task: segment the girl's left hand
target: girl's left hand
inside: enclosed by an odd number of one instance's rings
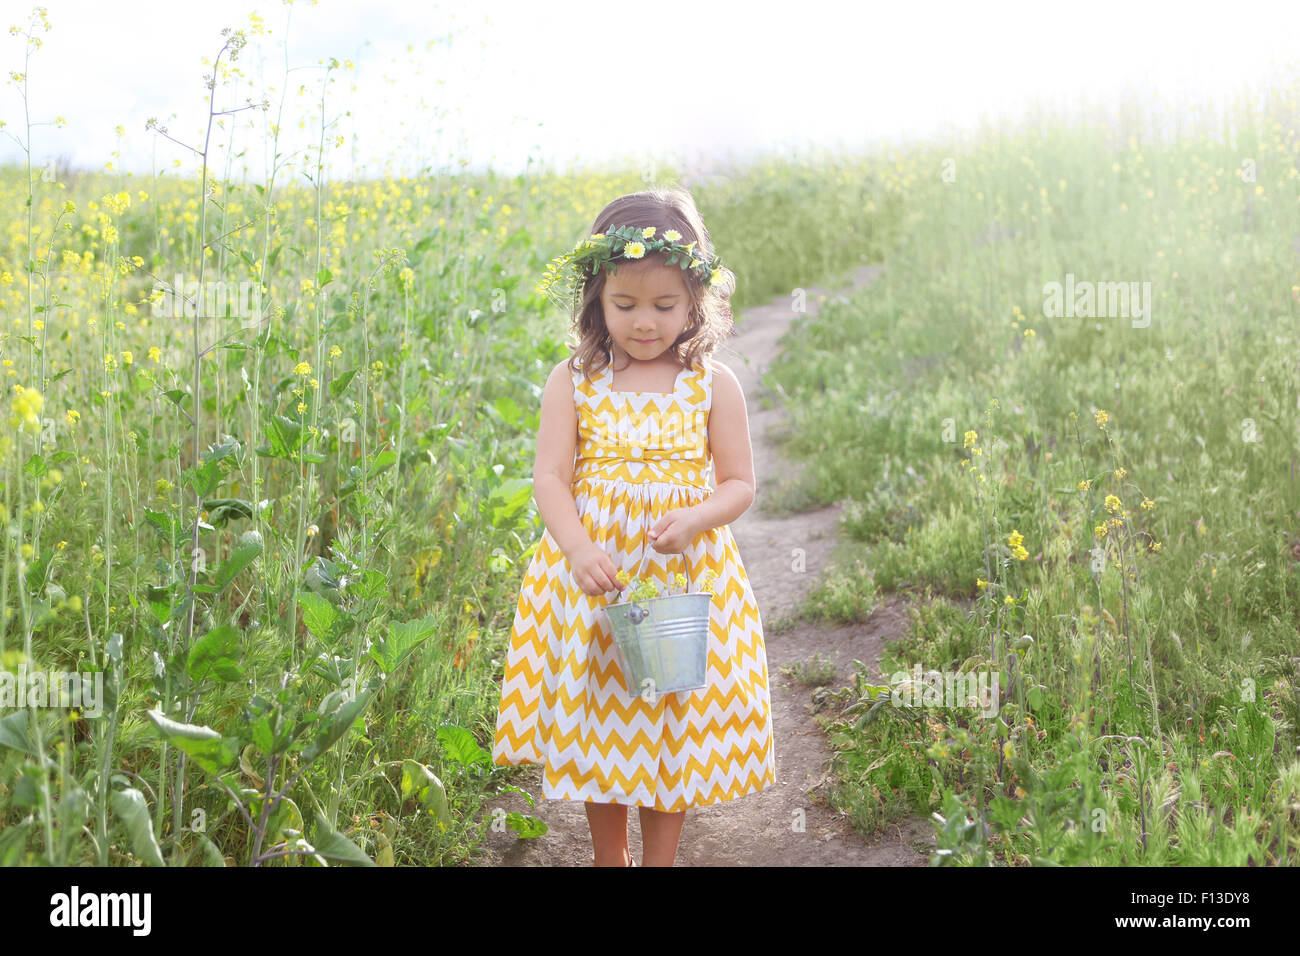
[[[694,514],[690,508],[671,509],[655,522],[648,533],[654,548],[661,553],[682,553],[701,532]]]

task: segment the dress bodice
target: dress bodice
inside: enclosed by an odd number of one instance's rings
[[[589,381],[580,366],[573,371],[574,401],[578,416],[578,439],[574,471],[574,483],[587,479],[619,480],[631,483],[660,482],[706,488],[713,463],[709,451],[707,426],[711,402],[713,367],[707,356],[678,373],[672,393],[617,391],[612,390],[613,367],[608,364]]]

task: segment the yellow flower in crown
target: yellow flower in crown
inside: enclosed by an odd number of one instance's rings
[[[687,244],[680,243],[681,233],[674,230],[666,230],[659,236],[657,226],[617,225],[602,233],[594,233],[580,242],[569,252],[556,257],[546,267],[545,272],[535,288],[558,305],[575,313],[580,307],[586,283],[603,270],[613,273],[617,271],[617,260],[641,261],[651,253],[664,253],[666,266],[678,266],[697,281],[710,287],[723,286],[726,272],[717,256],[710,254],[706,256],[697,255],[694,250],[697,240]]]

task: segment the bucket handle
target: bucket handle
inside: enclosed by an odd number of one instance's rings
[[[647,539],[642,560],[636,578],[638,580],[642,578],[649,563],[649,559],[651,555],[652,544],[648,539],[648,534]]]

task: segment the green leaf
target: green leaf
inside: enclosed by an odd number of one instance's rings
[[[303,762],[308,764],[329,749],[344,736],[367,706],[375,691],[375,687],[369,687],[352,699],[344,699],[340,691],[334,691],[326,697],[324,704],[334,704],[321,712],[326,727],[314,737],[303,750]]]
[[[215,585],[218,591],[224,590],[238,573],[262,553],[264,545],[260,533],[255,530],[249,530],[241,536],[238,544],[230,556],[218,569]]]
[[[313,842],[315,851],[328,858],[338,860],[349,865],[376,866],[375,862],[343,834],[333,828],[318,811],[315,815],[316,830]]]
[[[451,824],[450,812],[445,788],[440,780],[429,767],[416,761],[408,759],[402,763],[401,795],[404,800],[413,795],[417,796],[426,809],[439,821],[445,824]]]
[[[148,807],[143,794],[137,789],[129,788],[124,790],[113,791],[110,798],[114,814],[124,822],[136,856],[152,866],[166,866],[161,851],[154,833]]]
[[[436,629],[438,621],[433,615],[414,621],[390,624],[387,637],[375,643],[370,649],[369,656],[378,664],[385,674],[392,674],[416,647],[428,639]]]
[[[300,423],[281,415],[273,415],[270,420],[263,424],[263,431],[270,444],[257,449],[258,454],[265,456],[293,460],[303,440],[304,433]]]
[[[319,640],[328,641],[333,634],[335,627],[341,620],[341,614],[324,596],[313,591],[300,591],[297,599],[303,610],[304,621],[310,633]]]
[[[182,481],[191,486],[199,497],[206,497],[213,492],[224,476],[224,472],[218,459],[210,459],[197,468],[188,468],[182,474]]]
[[[271,811],[267,823],[265,846],[269,846],[278,841],[278,837],[290,830],[301,832],[303,828],[303,821],[300,809],[293,800],[286,796],[281,798]],[[249,799],[248,804],[249,812],[254,821],[259,821],[266,797],[263,795]]]
[[[355,368],[341,373],[337,377],[330,382],[330,390],[332,397],[337,398],[344,392],[359,370]]]
[[[528,502],[532,500],[534,492],[531,480],[520,478],[513,478],[493,488],[489,501],[492,507],[492,524],[495,525],[514,516],[527,506]]]
[[[370,477],[374,477],[393,465],[397,460],[397,456],[396,452],[390,449],[382,452],[373,459],[369,473]]]
[[[224,858],[220,851],[209,837],[203,834],[198,834],[198,838],[206,861],[208,865],[216,867],[225,867],[226,863]]]
[[[186,667],[188,675],[197,683],[213,676],[222,681],[236,681],[242,679],[243,671],[239,664],[241,635],[238,629],[229,625],[222,625],[200,638],[191,648]]]
[[[146,714],[164,737],[172,744],[192,758],[202,769],[214,775],[218,774],[234,761],[238,753],[238,740],[224,737],[216,731],[205,726],[183,724],[172,720],[156,709],[151,709]]]
[[[171,615],[171,586],[159,586],[149,585],[147,591],[147,603],[151,612],[159,625],[166,624]]]
[[[0,833],[0,867],[8,867],[22,865],[25,861],[25,846],[28,833],[36,823],[34,817],[7,828],[5,832]]]
[[[509,812],[506,817],[506,825],[517,832],[521,838],[533,838],[543,835],[548,832],[548,825],[538,818],[515,812]]]
[[[221,527],[230,521],[238,518],[251,519],[253,515],[253,508],[251,502],[243,499],[221,498],[212,498],[204,501],[203,506],[208,513],[210,523],[215,527]]]
[[[470,732],[464,728],[452,725],[444,725],[438,728],[437,736],[448,758],[464,766],[473,766],[480,763],[491,763],[491,755],[479,746]]]
[[[522,795],[530,807],[535,807],[535,801],[531,794],[527,791],[519,787],[512,785],[504,785],[501,789],[501,793],[510,792],[516,792]]]
[[[36,755],[31,741],[28,725],[28,712],[25,708],[0,718],[0,746],[4,746],[32,756]]]
[[[153,511],[145,507],[145,520],[147,524],[153,527],[163,541],[170,546],[174,546],[179,538],[179,530],[175,517],[169,513]]]
[[[262,714],[251,724],[251,732],[252,742],[262,753],[269,754],[273,752],[276,744],[274,731],[272,727],[272,717],[267,714]]]

